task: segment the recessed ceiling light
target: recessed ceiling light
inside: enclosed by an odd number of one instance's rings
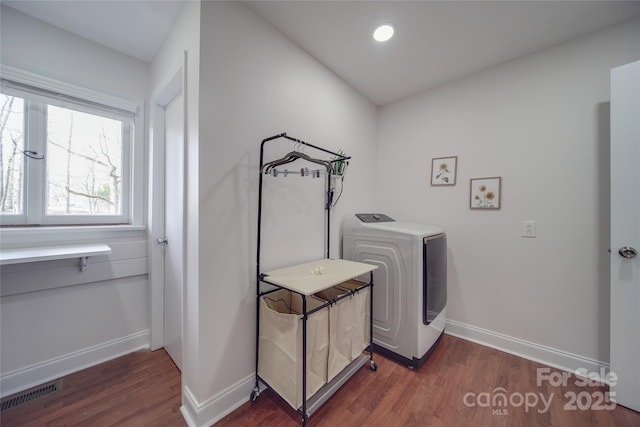
[[[393,37],[394,31],[394,27],[389,24],[385,24],[380,26],[374,31],[373,36],[375,40],[379,42],[383,42],[387,41]]]

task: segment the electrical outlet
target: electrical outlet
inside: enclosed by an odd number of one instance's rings
[[[526,220],[522,221],[522,237],[531,238],[535,238],[536,236],[536,221],[530,220]]]

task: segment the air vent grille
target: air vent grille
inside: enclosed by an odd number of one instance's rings
[[[8,410],[25,404],[60,390],[62,387],[62,379],[57,381],[28,390],[27,390],[19,394],[8,398],[0,402],[0,413],[4,412]]]

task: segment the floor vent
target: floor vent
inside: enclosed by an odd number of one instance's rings
[[[4,412],[8,410],[25,404],[32,401],[43,397],[60,390],[62,387],[62,380],[58,380],[58,381],[37,387],[23,392],[0,402],[0,413]]]

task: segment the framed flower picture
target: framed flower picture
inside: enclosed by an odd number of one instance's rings
[[[501,203],[501,177],[490,177],[486,178],[475,178],[470,180],[470,209],[500,209]]]
[[[432,160],[431,186],[441,186],[454,185],[456,184],[457,168],[457,163],[458,159],[457,156],[434,158]]]

